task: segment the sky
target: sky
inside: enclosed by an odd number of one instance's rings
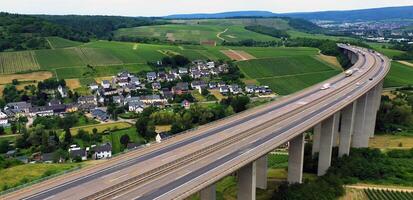
[[[254,10],[271,11],[276,13],[299,12],[321,11],[330,10],[346,10],[370,8],[413,5],[413,0],[0,0],[0,11],[24,14],[53,14],[62,15],[69,14],[92,15],[110,15],[133,16],[164,16],[174,14],[207,13],[212,13],[232,11]]]

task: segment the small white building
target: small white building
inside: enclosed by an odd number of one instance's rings
[[[144,110],[144,104],[141,102],[131,102],[129,103],[128,104],[128,108],[129,112],[133,112],[140,113]]]
[[[60,93],[61,97],[65,98],[66,96],[67,98],[67,90],[63,87],[60,85],[58,87],[58,92]]]
[[[7,126],[8,124],[8,118],[6,114],[1,111],[0,112],[0,126]]]
[[[220,94],[221,93],[228,93],[229,91],[229,90],[228,86],[223,86],[219,87]]]
[[[89,85],[90,90],[94,91],[99,89],[99,86],[97,84],[93,83]]]

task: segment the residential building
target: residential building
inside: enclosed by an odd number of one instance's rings
[[[172,88],[172,93],[179,95],[181,95],[187,93],[188,93],[189,88],[189,84],[185,82],[180,82],[176,84],[177,85]]]
[[[64,87],[60,85],[58,87],[58,92],[60,93],[61,97],[65,98],[66,96],[67,98],[67,89]]]
[[[161,89],[161,84],[159,82],[156,82],[152,83],[152,89],[156,91],[160,89]]]
[[[101,82],[101,86],[105,89],[107,89],[111,88],[111,84],[109,80],[104,80]]]
[[[89,96],[82,96],[78,98],[78,103],[81,104],[95,104],[96,106],[97,102],[97,98],[95,96],[91,95]]]
[[[112,98],[114,103],[119,104],[123,104],[124,102],[124,97],[119,95],[120,96],[113,96]]]
[[[229,92],[229,87],[227,86],[223,86],[219,87],[220,94],[221,93],[225,94]]]
[[[157,75],[156,72],[148,72],[147,75],[147,80],[148,82],[152,82],[156,80],[157,79]]]
[[[69,154],[71,159],[73,160],[79,157],[83,161],[87,160],[87,153],[86,149],[78,148],[72,148],[70,149],[69,150]]]
[[[29,113],[29,109],[33,106],[29,103],[25,102],[12,102],[14,103],[10,103],[6,104],[5,109],[6,110],[10,110],[15,113],[17,114],[18,113],[27,114]]]
[[[104,111],[101,109],[95,109],[91,111],[92,116],[96,119],[99,119],[101,121],[107,121],[109,119],[109,115]]]
[[[130,83],[136,86],[139,86],[141,83],[138,77],[133,77],[131,78],[130,79]]]
[[[185,100],[181,103],[181,106],[185,108],[185,109],[189,109],[190,108],[190,104],[191,104],[189,101]]]
[[[245,90],[246,92],[251,94],[254,93],[255,93],[255,91],[257,87],[258,86],[252,85],[247,85],[245,88]]]
[[[8,124],[8,116],[0,110],[0,126],[7,126]]]
[[[188,74],[188,69],[186,68],[181,67],[178,69],[178,73],[181,74]]]
[[[141,101],[140,97],[129,97],[131,96],[127,97],[124,101],[124,105],[126,105],[132,103],[137,103],[141,102]]]
[[[210,89],[214,89],[218,87],[218,84],[215,82],[209,82],[208,86],[209,86]]]
[[[141,102],[132,102],[128,103],[128,111],[131,112],[141,113],[144,109],[144,104]]]
[[[166,104],[167,102],[167,100],[163,98],[162,98],[158,95],[146,95],[148,96],[143,96],[141,97],[141,101],[146,104],[150,104],[154,105],[157,104],[155,105]]]
[[[97,160],[102,159],[107,159],[112,157],[112,147],[110,143],[107,143],[100,146],[95,147],[94,150],[93,158]]]

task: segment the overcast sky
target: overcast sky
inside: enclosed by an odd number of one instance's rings
[[[345,10],[369,8],[393,6],[398,6],[413,5],[413,0],[0,0],[0,11],[27,14],[60,14],[105,15],[140,16],[163,16],[173,14],[204,13],[211,13],[231,11],[256,10],[261,10],[270,11],[278,13],[295,12],[333,10]]]

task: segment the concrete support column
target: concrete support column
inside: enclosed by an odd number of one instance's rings
[[[200,191],[200,199],[203,200],[216,200],[216,188],[215,184],[209,186],[208,187],[203,189],[203,190]]]
[[[238,170],[238,190],[237,199],[240,200],[255,200],[256,198],[256,163],[254,162],[245,166]]]
[[[351,52],[350,51],[351,57],[351,63],[354,64],[357,62],[358,58],[359,57],[355,54]]]
[[[321,127],[321,123],[317,124],[313,129],[313,138],[312,153],[313,157],[316,153],[319,153],[320,141]]]
[[[357,100],[357,106],[355,116],[354,126],[354,130],[352,140],[352,147],[357,148],[364,148],[368,147],[369,138],[369,134],[365,131],[365,119],[367,104],[367,94],[365,94]]]
[[[291,184],[298,183],[302,183],[303,172],[304,152],[304,144],[305,134],[303,133],[293,139],[289,142],[289,146],[288,171],[288,183]]]
[[[366,126],[365,128],[366,132],[369,136],[370,137],[374,137],[375,124],[377,112],[376,104],[377,105],[376,100],[377,102],[376,94],[379,91],[376,91],[376,87],[372,89],[367,93],[367,105],[366,109],[365,122]]]
[[[255,161],[256,163],[256,184],[257,188],[263,189],[263,190],[267,189],[267,155],[264,156]]]
[[[333,135],[333,147],[338,147],[339,137],[339,131],[340,121],[340,117],[341,113],[339,112],[337,113],[335,113],[339,116],[338,120],[335,120]]]
[[[339,157],[341,157],[345,155],[349,155],[351,143],[351,139],[354,129],[354,123],[357,103],[353,101],[353,103],[344,108],[341,113],[342,113],[341,120],[341,128],[340,137],[339,142],[340,140],[339,147]]]
[[[334,115],[328,118],[321,123],[320,148],[318,166],[318,176],[320,176],[324,175],[327,171],[331,164],[332,153],[333,139],[333,135],[335,128],[336,120],[339,120],[339,114],[334,114]]]

